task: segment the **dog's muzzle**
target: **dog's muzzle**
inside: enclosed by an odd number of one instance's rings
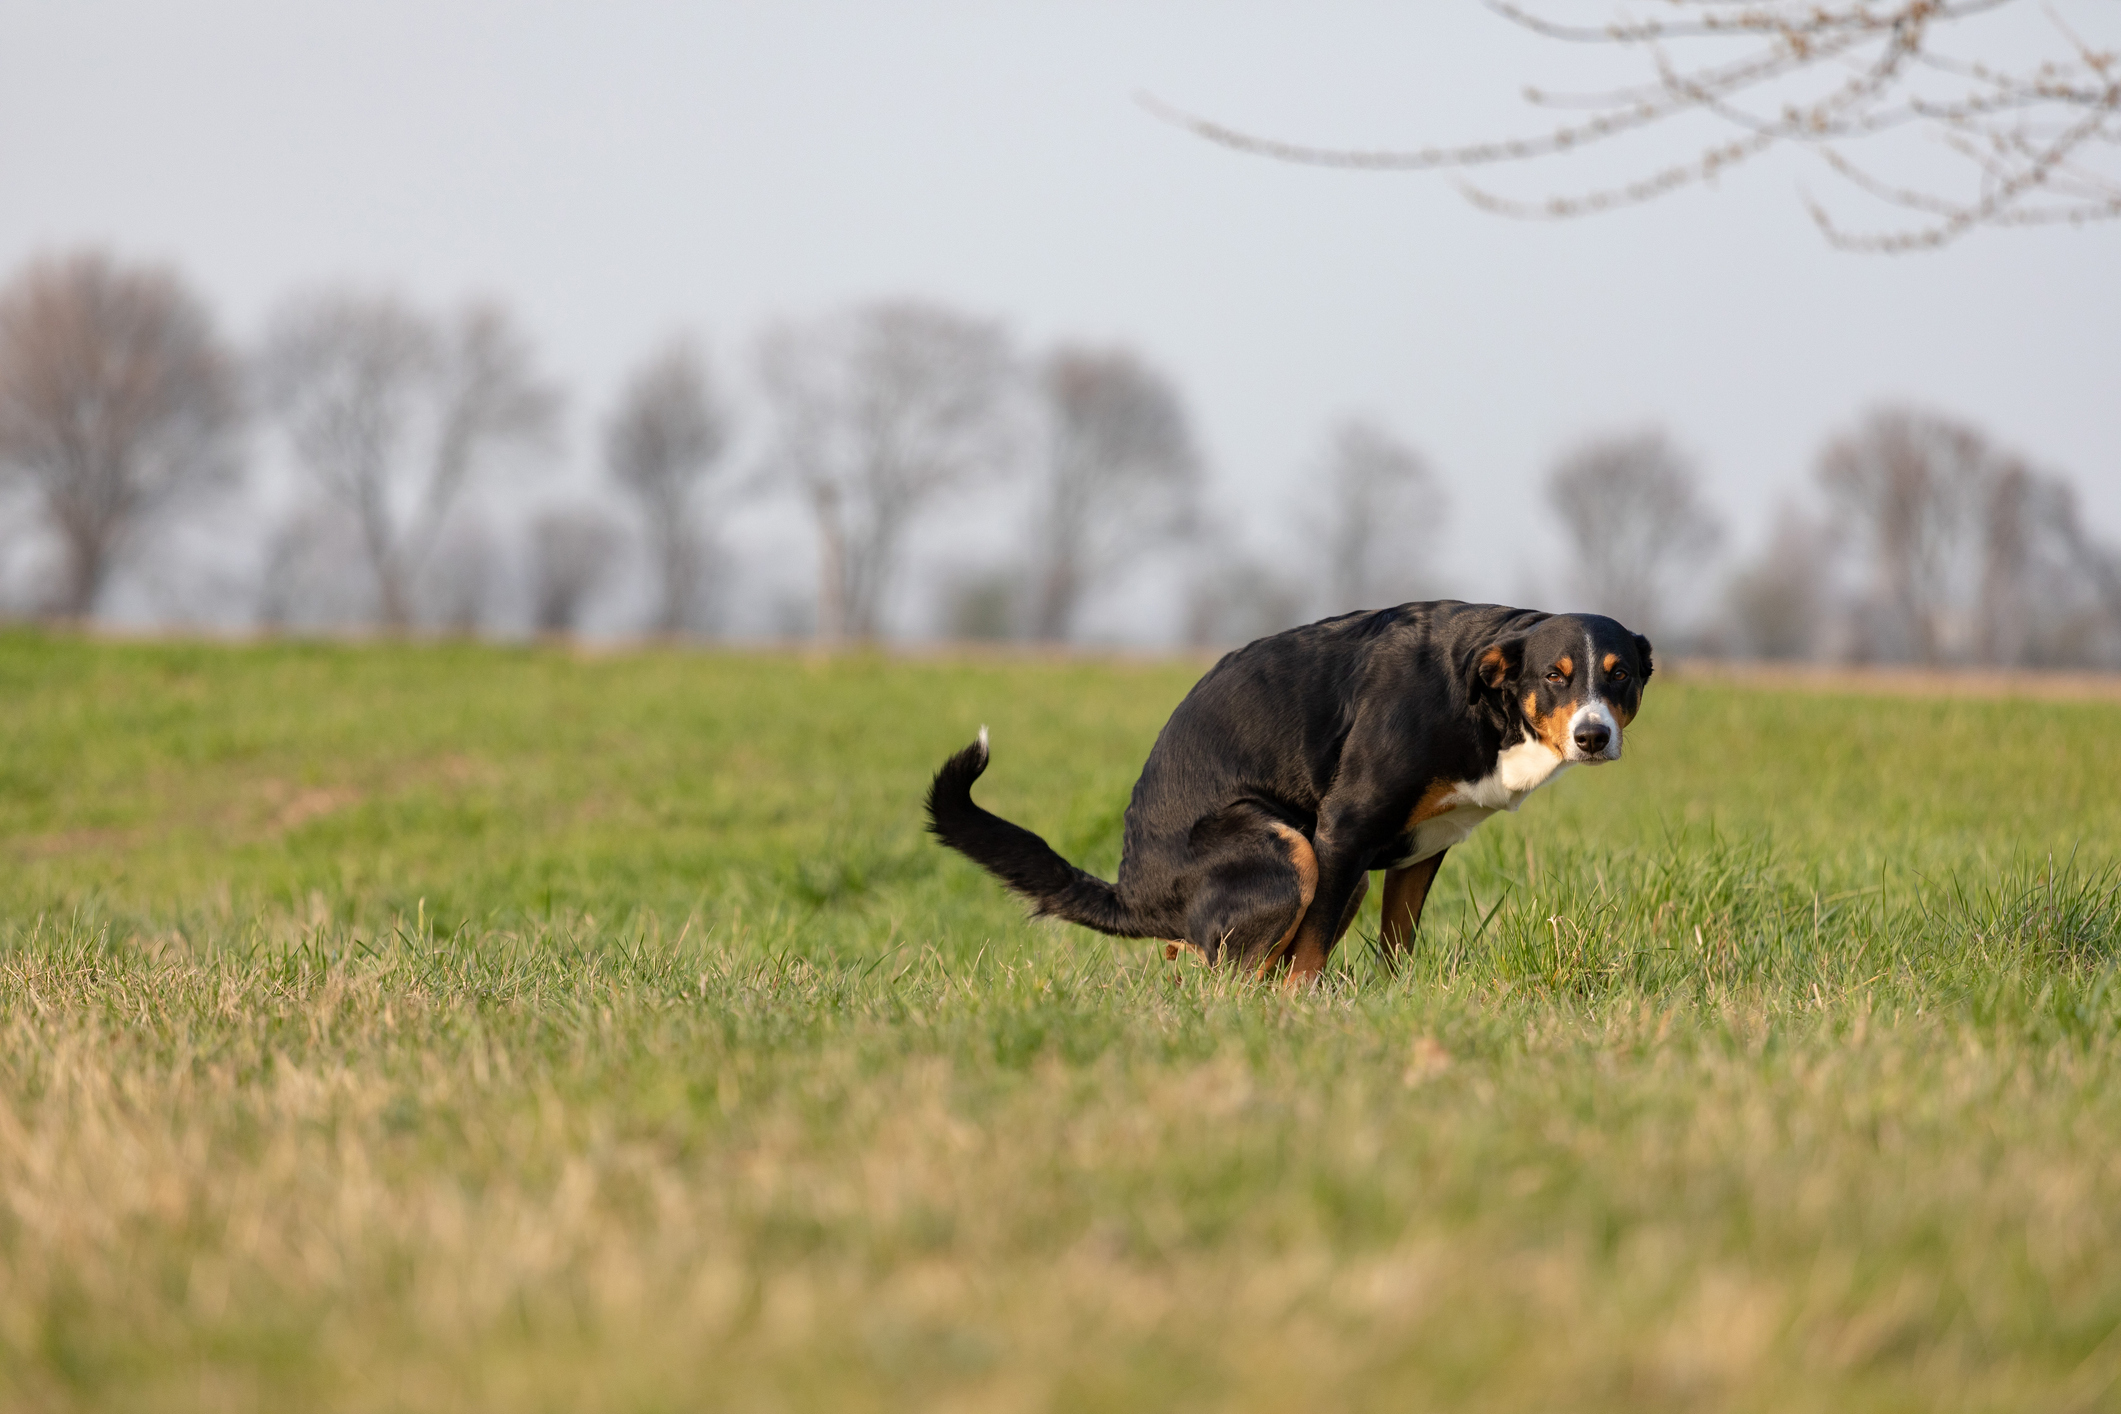
[[[1590,762],[1620,759],[1622,751],[1622,731],[1607,704],[1601,700],[1593,700],[1578,710],[1570,720],[1568,731],[1569,746],[1566,759],[1577,762]]]

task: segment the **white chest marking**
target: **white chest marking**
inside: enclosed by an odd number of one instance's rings
[[[1498,755],[1494,770],[1480,780],[1460,783],[1443,799],[1445,811],[1419,824],[1413,833],[1411,851],[1403,858],[1389,862],[1388,867],[1403,867],[1433,856],[1464,841],[1485,820],[1498,811],[1515,811],[1529,794],[1560,774],[1570,764],[1541,741],[1527,740],[1507,748]]]

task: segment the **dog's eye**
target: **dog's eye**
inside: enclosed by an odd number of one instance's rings
[[[1625,669],[1615,668],[1610,672],[1610,680],[1617,683],[1626,681],[1629,676]]]
[[[1567,682],[1567,677],[1558,669],[1551,669],[1546,675],[1546,680],[1551,683],[1561,684]]]

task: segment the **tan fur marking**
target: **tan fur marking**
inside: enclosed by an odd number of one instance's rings
[[[1283,935],[1266,955],[1259,966],[1256,975],[1262,977],[1287,954],[1302,925],[1315,894],[1317,881],[1317,859],[1309,842],[1298,830],[1276,821],[1270,828],[1289,846],[1290,860],[1297,872],[1301,903],[1296,915]]]
[[[1500,685],[1507,671],[1507,660],[1501,645],[1494,645],[1485,650],[1477,661],[1480,678],[1486,686],[1493,688]]]
[[[1607,699],[1620,726],[1624,729],[1631,724],[1640,702],[1639,691],[1635,697],[1636,706],[1628,706],[1618,701]],[[1618,653],[1608,653],[1604,660],[1604,670],[1609,673],[1622,661]]]
[[[1403,828],[1403,832],[1412,833],[1421,823],[1446,813],[1452,808],[1447,802],[1459,783],[1445,781],[1439,778],[1432,781],[1425,789],[1410,813]]]
[[[1314,896],[1317,882],[1317,859],[1310,842],[1298,831],[1288,825],[1277,822],[1271,827],[1290,848],[1291,861],[1298,871],[1300,890],[1304,906],[1308,906]]]
[[[1405,868],[1388,870],[1385,874],[1380,939],[1387,958],[1396,957],[1412,940],[1433,881],[1444,857],[1444,851]]]
[[[1569,677],[1573,677],[1575,672],[1575,666],[1573,658],[1569,656],[1562,656],[1555,661],[1555,669]]]
[[[1523,702],[1524,714],[1528,726],[1539,740],[1559,755],[1567,757],[1566,731],[1569,713],[1557,710],[1544,719],[1537,715],[1537,693],[1528,693]]]
[[[1291,953],[1291,967],[1288,979],[1288,987],[1292,991],[1311,983],[1322,973],[1327,959],[1327,952],[1324,944],[1315,938],[1310,938]]]

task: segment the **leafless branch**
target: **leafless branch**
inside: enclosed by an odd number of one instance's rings
[[[2121,58],[2090,43],[2049,9],[2053,42],[2046,56],[2008,64],[1948,51],[1946,40],[1994,43],[1977,23],[2025,0],[1666,0],[1674,17],[1591,26],[1559,22],[1528,6],[1485,0],[1490,11],[1532,33],[1568,43],[1616,46],[1643,56],[1651,81],[1592,94],[1556,95],[1529,88],[1525,96],[1535,107],[1588,113],[1544,134],[1450,146],[1351,149],[1297,143],[1247,132],[1143,96],[1149,111],[1220,145],[1286,162],[1374,170],[1455,170],[1534,162],[1631,139],[1689,118],[1735,127],[1737,135],[1705,143],[1689,158],[1651,157],[1641,175],[1606,185],[1530,197],[1508,196],[1461,180],[1460,191],[1487,211],[1528,219],[1569,219],[1648,201],[1783,148],[1810,152],[1859,196],[1920,218],[1911,225],[1852,231],[1809,197],[1806,204],[1828,240],[1845,249],[1888,252],[1941,246],[1979,228],[2084,222],[2121,218],[2121,186],[2112,149],[2121,145]],[[1904,131],[1920,134],[1967,165],[1973,182],[1941,182],[1932,175],[1886,179],[1846,150]],[[1895,150],[1885,160],[1906,166],[1912,154]]]

